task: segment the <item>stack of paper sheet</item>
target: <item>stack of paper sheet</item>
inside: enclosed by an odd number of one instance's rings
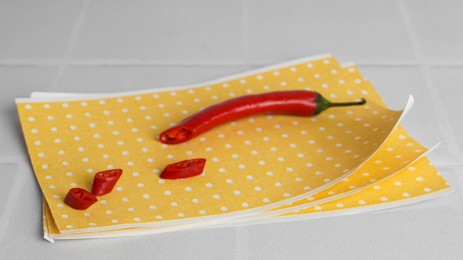
[[[396,111],[388,108],[369,81],[362,77],[357,67],[352,64],[341,66],[330,54],[292,61],[213,81],[189,86],[161,88],[123,93],[93,94],[34,93],[29,98],[17,99],[17,105],[28,150],[36,177],[43,193],[44,231],[47,240],[108,237],[148,234],[175,230],[286,221],[358,213],[409,204],[436,197],[451,189],[425,156],[429,149],[419,144],[399,125],[413,105],[413,97],[405,102],[409,92],[397,97],[404,100],[404,110]],[[315,90],[333,102],[353,101],[364,97],[368,102],[361,106],[331,108],[314,117],[303,117],[279,115],[262,115],[245,118],[220,126],[186,143],[167,146],[158,140],[158,135],[164,130],[206,107],[238,96],[281,90]],[[98,202],[86,210],[74,210],[62,201],[70,188],[79,187],[90,190],[95,172],[120,167],[124,172],[112,193],[98,197]],[[203,175],[177,180],[160,179],[159,174],[167,164],[196,157],[207,158],[207,163]]]

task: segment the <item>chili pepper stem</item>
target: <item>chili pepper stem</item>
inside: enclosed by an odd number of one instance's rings
[[[363,97],[362,99],[358,101],[348,102],[332,102],[319,95],[316,100],[317,106],[317,110],[316,108],[315,115],[316,115],[326,110],[331,107],[335,107],[352,106],[362,105],[366,103],[366,101]]]
[[[366,100],[362,98],[360,101],[350,102],[342,102],[330,103],[329,107],[334,107],[349,106],[362,105],[366,103]]]

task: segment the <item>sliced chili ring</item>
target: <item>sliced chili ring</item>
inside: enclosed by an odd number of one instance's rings
[[[206,163],[206,159],[202,158],[191,159],[185,160],[167,165],[161,173],[160,177],[164,179],[178,179],[191,177],[199,175],[203,172]]]
[[[84,210],[88,208],[96,202],[97,202],[97,198],[91,193],[84,189],[80,188],[73,188],[68,191],[68,192],[64,200],[65,203],[69,206],[75,209],[80,210]]]
[[[119,179],[123,172],[122,169],[109,169],[111,170],[107,170],[96,173],[94,177],[92,189],[92,193],[97,196],[99,196],[107,194],[111,192]]]

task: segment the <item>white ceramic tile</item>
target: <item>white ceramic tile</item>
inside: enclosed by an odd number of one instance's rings
[[[11,199],[10,196],[12,184],[14,183],[15,177],[15,173],[16,173],[18,169],[15,164],[11,163],[0,163],[0,170],[1,174],[0,175],[1,179],[0,188],[0,207],[1,209],[5,209],[7,207],[8,199]],[[0,213],[0,217],[2,217],[3,213]],[[0,233],[1,231],[1,224],[0,226]]]
[[[418,37],[420,47],[426,59],[434,61],[463,61],[463,2],[458,0],[435,1],[431,0],[403,0]]]
[[[24,166],[20,166],[13,164],[6,164],[0,165],[0,169],[2,172],[1,177],[0,189],[8,192],[6,203],[2,207],[2,213],[6,214],[5,222],[0,225],[3,229],[0,235],[0,241],[2,253],[12,259],[26,259],[33,258],[30,251],[39,252],[33,248],[39,241],[43,243],[41,231],[41,193],[27,160],[20,162]],[[15,177],[13,178],[6,176],[6,171]],[[43,258],[45,255],[40,256],[36,255],[37,258]]]
[[[433,152],[429,156],[435,165],[447,165],[456,163],[452,156],[448,145],[449,141],[442,130],[446,122],[442,121],[438,114],[433,100],[436,98],[431,93],[427,87],[422,74],[418,68],[412,67],[383,67],[379,66],[371,67],[362,67],[361,65],[360,69],[364,77],[368,78],[373,84],[388,106],[394,109],[402,109],[409,95],[413,95],[415,99],[415,103],[412,109],[403,121],[403,125],[408,132],[413,137],[419,142],[428,147],[433,146],[439,142],[443,143]]]
[[[134,66],[130,67],[70,67],[64,74],[62,79],[59,84],[52,89],[53,91],[74,92],[104,93],[125,91],[140,90],[153,88],[171,86],[180,86],[203,82],[241,72],[247,70],[249,67],[234,66],[230,67],[210,67],[178,66]]]
[[[241,10],[241,1],[235,1],[219,2],[211,0],[189,1],[151,1],[147,0],[125,1],[120,0],[110,1],[91,1],[74,52],[74,58],[79,59],[95,59],[112,60],[116,59],[139,60],[196,61],[200,60],[213,61],[241,60],[242,56],[241,31],[242,27]]]
[[[0,131],[1,135],[0,144],[0,157],[5,156],[15,156],[27,158],[28,156],[25,146],[15,102],[15,98],[28,97],[32,91],[46,91],[50,86],[50,84],[55,73],[55,69],[51,68],[40,68],[0,67]]]
[[[452,200],[457,203],[462,203],[461,199],[455,192],[444,197],[410,206],[395,209],[355,215],[284,223],[260,225],[248,227],[246,241],[248,245],[249,259],[458,259],[463,253],[461,245],[463,238],[463,232],[452,232],[452,230],[461,230],[461,218],[463,211],[453,205],[447,206],[440,206],[447,200]]]
[[[0,67],[0,108],[2,112],[14,105],[14,99],[21,97],[28,97],[31,91],[44,91],[50,88],[51,84],[56,72],[56,68],[50,67]]]
[[[76,17],[80,10],[82,1],[61,0],[25,1],[5,0],[0,2],[0,59],[18,59],[23,60],[46,59],[57,59],[62,57],[67,47],[68,41],[72,31]]]
[[[209,260],[222,259],[227,260],[235,259],[236,239],[236,231],[232,228],[191,230],[187,231],[131,237],[104,239],[97,239],[74,241],[57,241],[54,246],[43,239],[42,222],[42,196],[31,167],[27,159],[17,161],[20,167],[14,164],[0,164],[0,213],[1,217],[7,208],[6,225],[0,224],[4,229],[0,230],[0,247],[3,255],[10,259],[133,259],[202,259]],[[18,190],[13,191],[10,187]],[[3,207],[8,204],[8,208]]]
[[[131,237],[66,241],[56,241],[55,244],[50,244],[43,239],[41,203],[41,194],[31,168],[27,168],[26,172],[13,172],[17,174],[27,175],[21,189],[15,198],[16,205],[9,216],[8,223],[3,237],[0,237],[1,253],[9,259],[116,259],[120,260],[125,259],[195,259],[214,260],[219,259],[228,260],[235,259],[235,231],[231,228],[204,230],[206,229]],[[8,187],[3,181],[9,180],[0,176],[0,188]],[[15,170],[11,168],[4,168],[0,166],[0,170]]]
[[[342,60],[353,60],[357,62],[364,62],[414,60],[413,54],[396,5],[394,1],[370,1],[366,0],[340,1],[331,0],[327,1],[307,1],[303,0],[273,1],[258,0],[249,2],[248,18],[249,22],[247,34],[250,48],[248,52],[250,60],[280,60],[312,54],[331,53]]]
[[[448,119],[450,124],[458,146],[460,159],[463,161],[463,122],[462,118],[463,110],[461,90],[463,82],[463,68],[436,68],[432,69],[432,74],[433,84],[438,94],[437,98],[439,98],[444,106],[444,111],[442,111]]]

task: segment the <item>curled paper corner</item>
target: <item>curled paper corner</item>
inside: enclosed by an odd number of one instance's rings
[[[144,219],[143,217],[132,220],[129,219],[119,225],[113,225],[113,226],[106,229],[107,227],[103,225],[99,226],[96,228],[92,228],[92,230],[88,229],[86,225],[83,227],[86,229],[80,229],[76,228],[70,231],[67,230],[67,226],[63,224],[60,226],[64,228],[61,230],[59,234],[56,234],[55,227],[54,228],[55,223],[52,217],[50,217],[50,224],[53,224],[53,229],[48,229],[50,230],[45,229],[44,232],[44,238],[49,241],[52,242],[56,239],[61,239],[80,238],[96,236],[101,237],[110,237],[118,233],[113,233],[112,234],[113,230],[117,230],[116,232],[125,234],[127,235],[132,234],[137,235],[144,232],[149,233],[155,233],[166,232],[171,229],[169,225],[164,225],[161,221],[157,221],[160,225],[155,225],[152,223],[147,221],[142,223],[142,224],[147,225],[142,227],[133,229],[128,229],[124,230],[124,227],[133,227],[138,224],[133,222],[134,221],[139,221],[140,219]],[[371,90],[368,89],[374,87],[370,86],[365,86],[366,93],[368,93],[364,95],[370,94],[371,95],[367,97],[371,99],[372,103],[376,103],[374,104],[381,106],[377,109],[385,109],[390,115],[391,120],[394,119],[394,122],[388,122],[390,121],[384,122],[387,120],[382,120],[378,118],[377,120],[381,125],[383,124],[387,124],[387,130],[391,130],[392,131],[396,128],[398,123],[409,110],[410,110],[414,103],[414,98],[410,94],[410,96],[406,105],[405,108],[397,111],[393,111],[387,108],[385,105],[381,104],[382,100],[374,94],[375,92]],[[62,99],[69,100],[67,99],[72,100],[80,98],[90,99],[94,99],[100,97],[112,97],[116,95],[121,95],[121,93],[113,94],[115,95],[99,94],[89,94],[67,93],[52,93],[40,92],[36,92],[31,95],[31,99],[33,99],[38,98],[39,100],[36,102],[40,102],[40,99],[49,100],[58,101]],[[184,219],[180,219],[176,217],[180,217],[180,213],[176,216],[174,215],[165,221],[169,221],[173,225],[172,230],[180,229],[180,225],[184,225],[182,227],[188,228],[199,227],[204,226],[199,224],[198,224],[193,220],[195,219],[191,219],[192,222],[189,222]],[[237,204],[239,210],[235,211],[232,213],[228,213],[227,217],[230,216],[230,222],[234,222],[231,220],[235,220],[234,217],[241,216],[251,216],[255,213],[257,213],[265,209],[263,208],[264,207],[251,209],[251,210],[255,210],[253,211],[248,210],[246,211],[242,210],[238,202],[238,206]],[[298,195],[297,190],[295,196],[294,193],[290,194],[291,193],[284,194],[284,197],[279,196],[279,197],[275,196],[278,200],[272,201],[272,204],[267,207],[272,208],[278,206],[280,202],[283,203],[285,199],[288,200],[286,195],[288,194],[294,198],[295,201],[298,198],[294,197]],[[210,222],[206,221],[206,219],[206,218],[207,217],[200,216],[198,216],[204,219],[205,219],[202,223],[207,224],[214,223],[218,223],[224,220],[224,221],[228,219],[229,218],[224,217],[222,218],[213,218],[211,217],[215,217],[212,213],[211,216],[207,216]],[[331,64],[330,66],[335,64],[336,62],[335,60],[331,60],[330,62],[323,61],[318,63],[322,66],[323,66]],[[63,221],[67,221],[67,219],[73,219],[71,218],[67,218],[63,219],[58,217],[59,218],[55,218],[57,221],[63,223]],[[297,72],[297,71],[306,73],[306,71],[301,69],[293,69],[292,72]],[[30,131],[25,131],[28,133],[34,133],[38,132],[38,131],[34,129],[30,129]],[[141,90],[143,91],[135,92],[136,93],[145,93],[146,91],[151,92],[148,90]],[[59,145],[63,146],[63,144],[61,144],[61,139],[57,139],[60,141],[56,144],[59,146]],[[302,186],[304,185],[300,185],[300,189],[302,192],[302,188],[304,188],[304,192],[306,192],[305,187]],[[294,77],[294,79],[296,79],[294,75],[298,75],[290,72],[291,77]],[[39,175],[38,177],[43,178],[41,179],[46,178],[45,175]],[[377,103],[373,102],[375,97],[376,99],[380,101]],[[306,196],[307,194],[306,193],[302,194],[301,193],[301,198]],[[248,202],[241,204],[241,206],[245,205],[249,206]],[[370,152],[367,154],[374,153],[374,150],[367,150]],[[302,64],[299,66],[305,67],[309,64]],[[50,140],[50,143],[56,143],[56,140]],[[386,140],[389,135],[388,134],[387,136],[385,131],[384,133]],[[177,89],[178,88],[173,88],[175,89],[169,89],[169,91],[173,91]],[[159,88],[155,90],[157,91],[161,91],[163,90]],[[43,169],[40,167],[38,167],[41,173]],[[208,199],[210,198],[206,196],[205,195],[204,200]],[[225,208],[228,212],[229,207],[222,207]],[[42,109],[42,106],[36,106],[41,108],[37,109],[39,110]],[[259,202],[264,201],[259,199],[256,203]],[[33,104],[28,107],[31,108],[32,106],[36,107]],[[112,227],[117,228],[121,228],[119,229],[111,229]],[[277,70],[281,65],[275,67]],[[75,116],[73,120],[80,117]],[[47,120],[44,120],[45,122],[49,122],[48,117]],[[311,191],[315,192],[318,190],[314,189]],[[294,169],[292,168],[287,168],[292,171]],[[83,102],[86,106],[87,106],[87,102]],[[183,211],[179,211],[182,212],[182,217],[184,216]],[[99,222],[95,221],[91,224],[97,223]],[[87,107],[92,107],[92,104],[88,103],[91,104]],[[327,181],[331,181],[334,179],[332,178]],[[122,218],[126,215],[121,215],[121,219]],[[86,122],[87,119],[84,120],[86,121],[82,120],[82,122]],[[45,149],[44,146],[42,146],[41,149]],[[272,187],[277,186],[273,185],[269,185]],[[26,109],[25,107],[21,107],[22,109]],[[47,110],[47,114],[48,112],[52,110]],[[133,226],[126,226],[128,225],[135,225]],[[50,107],[49,105],[47,109],[51,108]],[[194,87],[196,85],[194,85],[190,87]],[[55,105],[51,105],[52,108]],[[100,110],[94,110],[98,112]],[[38,115],[42,115],[39,112]],[[56,114],[54,118],[57,118]],[[350,170],[353,167],[349,167]],[[49,180],[47,178],[45,182]],[[53,207],[56,204],[52,204]],[[185,215],[189,216],[189,213]],[[76,225],[72,225],[73,228]],[[47,139],[46,135],[44,138]],[[49,153],[52,154],[57,154],[55,153]],[[83,230],[86,232],[81,232]],[[106,232],[106,231],[110,231],[111,232]],[[358,74],[354,74],[352,75],[356,75]],[[330,77],[334,77],[336,76],[332,76]],[[149,94],[151,93],[147,93],[145,94]],[[363,127],[360,129],[364,129]],[[323,140],[325,140],[323,136]],[[32,154],[36,154],[38,153],[34,153]],[[295,160],[299,160],[301,159],[297,159]],[[254,187],[250,187],[251,189]],[[134,201],[136,200],[132,200],[130,201]],[[329,68],[329,65],[328,67],[325,68]],[[293,186],[292,181],[291,183]],[[174,226],[177,225],[178,223],[178,226]],[[361,78],[361,76],[358,77]],[[39,116],[36,117],[39,118]],[[73,165],[72,162],[71,165]],[[48,166],[45,167],[48,168]],[[305,175],[304,178],[306,178]],[[361,90],[360,88],[359,91]],[[78,114],[77,112],[76,115]],[[360,133],[359,136],[360,138]],[[375,144],[376,146],[376,141]],[[182,204],[181,202],[180,205]],[[220,211],[219,214],[221,213]],[[251,214],[246,214],[249,213]],[[234,214],[236,215],[231,215]],[[225,212],[224,215],[225,216]]]
[[[408,113],[410,111],[414,104],[415,103],[415,99],[412,94],[409,94],[409,95],[406,105],[404,109],[404,114]]]
[[[442,144],[442,141],[440,141],[434,145],[430,147],[428,152],[434,151],[436,149]]]
[[[54,243],[55,241],[55,240],[49,233],[45,231],[44,234],[44,239],[51,243]]]
[[[411,106],[412,105],[414,104],[414,100],[415,100],[412,94],[409,95],[407,106],[409,102]]]
[[[394,128],[394,129],[398,127],[401,122],[402,122],[406,115],[407,115],[414,105],[415,100],[413,96],[410,94],[409,96],[406,104],[402,111],[402,113],[399,118]]]

